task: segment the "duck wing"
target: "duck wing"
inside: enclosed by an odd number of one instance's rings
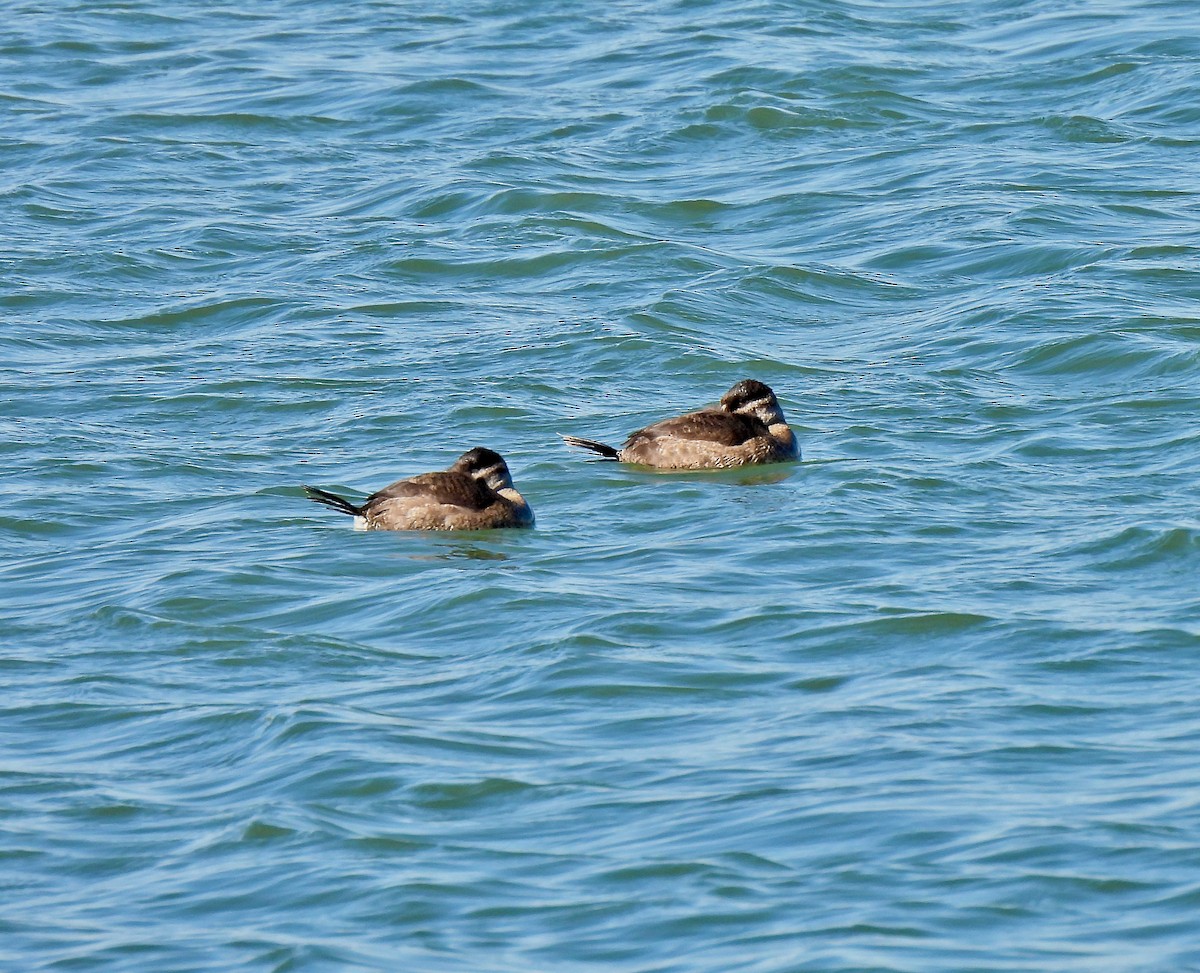
[[[767,428],[760,420],[752,417],[715,410],[701,410],[659,422],[633,433],[626,442],[626,448],[653,439],[670,438],[709,442],[724,446],[737,446],[749,440],[769,434]]]
[[[496,494],[485,483],[465,474],[447,471],[421,474],[409,479],[399,481],[371,495],[363,505],[363,509],[367,511],[380,504],[395,499],[420,499],[428,502],[462,507],[471,510],[484,510],[496,500]]]

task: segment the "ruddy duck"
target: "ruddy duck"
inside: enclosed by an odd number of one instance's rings
[[[398,481],[368,497],[360,506],[342,497],[311,486],[302,487],[309,499],[354,517],[355,529],[378,530],[468,530],[507,527],[528,527],[534,524],[533,513],[524,499],[514,488],[508,467],[499,453],[478,446],[465,453],[445,471],[431,472]]]
[[[718,405],[661,421],[632,433],[620,450],[599,442],[563,435],[566,444],[590,450],[607,459],[664,469],[687,470],[729,468],[799,459],[800,452],[795,436],[788,425],[774,393],[766,384],[755,380],[744,380],[735,384],[721,399]]]

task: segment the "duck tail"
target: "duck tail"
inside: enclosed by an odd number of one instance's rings
[[[332,508],[337,511],[348,515],[361,516],[363,511],[362,507],[356,506],[346,499],[335,494],[304,484],[302,487],[308,499]]]
[[[560,436],[567,445],[588,450],[598,454],[607,460],[617,460],[619,456],[619,450],[599,442],[573,436],[560,434]]]

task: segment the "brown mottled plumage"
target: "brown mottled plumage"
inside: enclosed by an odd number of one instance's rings
[[[728,468],[799,459],[799,447],[772,390],[766,384],[753,380],[744,380],[735,384],[722,398],[718,405],[660,421],[631,434],[621,449],[573,436],[561,436],[568,444],[593,451],[607,459],[664,469],[690,470]]]
[[[355,517],[355,528],[373,530],[460,530],[532,526],[535,518],[524,498],[515,490],[506,463],[499,454],[489,449],[478,447],[465,453],[445,471],[425,473],[392,484],[372,494],[359,506],[342,497],[310,486],[303,487],[309,499]]]

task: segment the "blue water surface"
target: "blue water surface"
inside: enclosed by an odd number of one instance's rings
[[[8,970],[780,973],[795,971],[1172,973],[1200,969],[1200,513],[1200,37],[1189,1],[733,0],[226,3],[14,0],[0,35],[0,536],[0,968]],[[612,442],[649,421],[710,402],[745,376],[774,386],[804,448],[803,464],[749,473],[661,475],[589,460],[557,439],[560,432]],[[352,532],[348,519],[303,500],[301,482],[359,497],[400,477],[443,467],[475,444],[502,451],[538,517],[536,530],[443,535]]]

